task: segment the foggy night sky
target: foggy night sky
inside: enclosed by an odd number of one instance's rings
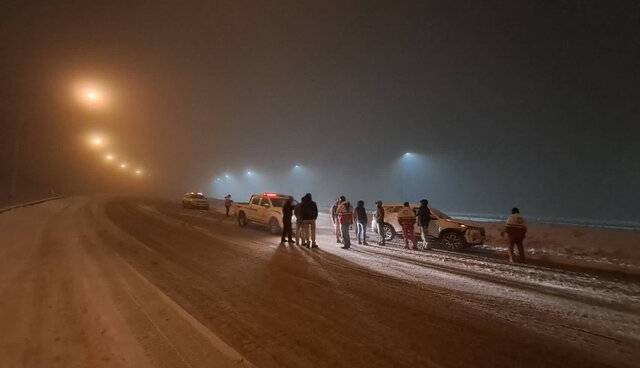
[[[541,2],[497,1],[413,1],[302,1],[146,2],[44,2],[6,2],[0,6],[0,79],[3,84],[0,94],[1,137],[0,190],[7,196],[17,121],[24,118],[26,126],[20,160],[20,190],[33,193],[51,187],[63,193],[81,193],[136,190],[129,181],[108,168],[80,140],[87,131],[100,131],[112,137],[113,149],[142,164],[151,174],[145,189],[177,198],[186,191],[202,190],[214,195],[213,179],[228,172],[240,177],[248,168],[268,177],[272,187],[257,190],[287,190],[291,166],[299,162],[314,175],[294,189],[296,195],[311,191],[323,205],[338,194],[365,200],[403,201],[400,179],[412,182],[404,188],[411,202],[427,196],[435,207],[460,212],[505,213],[516,204],[528,215],[640,222],[640,2],[573,1]],[[77,80],[95,81],[111,92],[110,107],[90,113],[71,98],[70,87]],[[401,155],[408,151],[419,154],[416,163],[401,162]]]

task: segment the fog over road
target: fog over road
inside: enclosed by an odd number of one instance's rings
[[[640,283],[636,280],[535,266],[518,266],[472,254],[439,251],[419,252],[393,248],[355,246],[352,250],[341,250],[332,243],[327,218],[321,218],[319,249],[277,245],[278,240],[259,228],[240,229],[235,222],[214,211],[183,210],[178,203],[141,199],[105,197],[71,197],[0,214],[0,367],[484,367],[634,367],[640,359]]]

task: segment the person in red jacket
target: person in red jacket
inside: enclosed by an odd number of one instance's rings
[[[349,232],[350,228],[353,223],[353,209],[349,202],[345,200],[339,205],[337,209],[338,221],[340,223],[341,235],[342,235],[343,249],[349,249],[351,244],[350,243],[350,236]]]
[[[519,262],[525,263],[525,259],[523,243],[527,230],[526,224],[518,208],[514,207],[511,212],[511,214],[507,220],[504,229],[501,234],[502,235],[507,234],[509,241],[509,261],[513,263],[515,258],[514,249],[516,245],[518,248]]]
[[[405,248],[410,249],[417,249],[417,240],[415,234],[414,226],[416,222],[416,215],[414,211],[410,206],[409,202],[405,202],[402,209],[398,213],[397,219],[400,224],[402,228],[405,245]],[[410,240],[412,244],[412,247],[408,245]]]

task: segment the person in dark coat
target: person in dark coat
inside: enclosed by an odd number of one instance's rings
[[[304,231],[306,231],[311,240],[310,247],[317,248],[316,239],[316,222],[318,215],[318,210],[317,205],[312,199],[312,195],[308,192],[302,199],[301,203],[302,205],[301,212],[302,210],[303,225]]]
[[[423,243],[424,249],[430,249],[429,243],[427,237],[428,239],[428,228],[431,218],[431,214],[430,210],[428,206],[428,200],[424,199],[420,200],[420,205],[417,212],[417,223],[421,231],[421,235]]]
[[[353,214],[353,218],[356,223],[356,236],[359,244],[368,245],[366,231],[367,227],[368,217],[364,205],[364,201],[359,200]]]
[[[291,198],[287,199],[282,208],[283,218],[282,217],[283,222],[283,226],[281,240],[281,245],[285,244],[285,237],[288,243],[293,243],[292,234],[292,220],[294,208]]]

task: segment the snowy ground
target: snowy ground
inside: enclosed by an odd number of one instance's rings
[[[0,367],[160,366],[165,367],[257,366],[274,367],[430,367],[599,366],[635,367],[640,357],[640,281],[636,276],[590,268],[582,270],[543,260],[529,265],[512,265],[503,260],[501,250],[488,248],[466,253],[439,251],[408,251],[396,246],[354,246],[350,251],[336,247],[326,214],[319,220],[319,249],[312,250],[296,246],[279,246],[277,238],[256,227],[242,229],[216,211],[187,210],[172,202],[110,198],[68,198],[0,214]]]

